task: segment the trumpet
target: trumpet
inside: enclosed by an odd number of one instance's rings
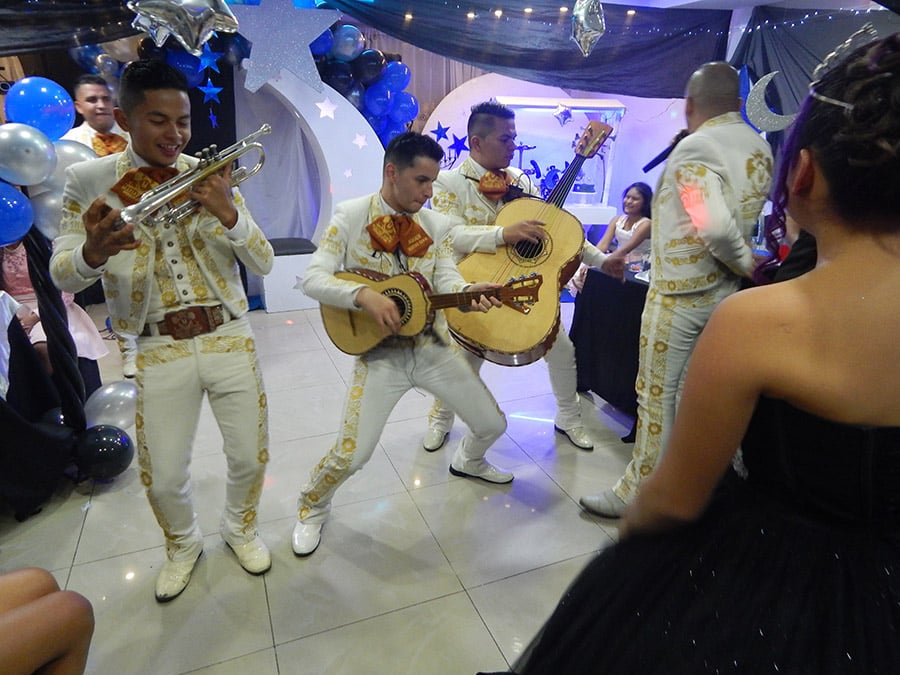
[[[238,167],[232,172],[231,181],[233,188],[259,172],[264,165],[265,157],[263,146],[254,139],[271,132],[271,125],[263,124],[258,130],[250,134],[233,145],[219,152],[214,145],[197,154],[201,157],[200,163],[194,168],[179,174],[143,194],[138,202],[121,210],[117,223],[113,229],[119,229],[126,224],[134,224],[141,222],[154,226],[166,223],[176,223],[190,216],[198,206],[198,201],[191,199],[187,199],[176,205],[167,207],[170,203],[185,195],[193,185],[218,172],[245,154],[254,150],[259,153],[256,165],[249,169]]]

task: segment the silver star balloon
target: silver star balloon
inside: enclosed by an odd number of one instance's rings
[[[576,0],[573,11],[572,24],[572,38],[577,44],[585,57],[589,56],[596,43],[604,34],[606,30],[604,11],[600,0]]]
[[[559,103],[553,115],[558,121],[561,127],[563,126],[572,120],[572,114],[571,109],[561,103]]]
[[[126,6],[137,14],[132,23],[133,28],[147,32],[151,36],[158,47],[162,47],[170,35],[174,36],[190,54],[198,56],[202,53],[202,47],[216,31],[235,33],[238,29],[238,22],[224,0],[129,0]]]
[[[241,25],[241,34],[253,43],[244,85],[247,90],[255,92],[270,79],[278,75],[281,69],[286,69],[318,92],[323,91],[323,84],[308,46],[341,17],[341,13],[335,10],[315,9],[297,9],[291,0],[265,0],[258,6],[234,6]]]

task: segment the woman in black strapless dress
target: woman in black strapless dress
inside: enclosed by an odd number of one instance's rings
[[[814,82],[784,148],[771,226],[783,227],[785,210],[817,239],[818,267],[797,279],[737,293],[719,306],[697,344],[667,451],[622,520],[621,542],[601,553],[575,580],[544,627],[512,669],[518,674],[719,673],[900,673],[900,34],[862,46]],[[734,449],[740,446],[746,473],[739,477],[731,468]]]

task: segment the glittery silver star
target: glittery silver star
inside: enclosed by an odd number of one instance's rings
[[[224,0],[129,0],[126,6],[137,14],[132,23],[132,27],[145,31],[151,36],[158,47],[162,47],[169,35],[173,35],[192,55],[199,56],[202,52],[202,47],[216,31],[228,32],[232,33],[238,31],[238,22]]]
[[[282,68],[288,70],[315,90],[322,92],[323,85],[308,45],[341,17],[340,13],[334,10],[303,10],[295,8],[292,0],[266,0],[258,6],[234,6],[240,25],[240,33],[253,43],[245,85],[246,90],[255,92],[272,77],[277,76]]]
[[[368,145],[368,143],[365,135],[360,134],[356,133],[353,143],[355,145],[361,150],[363,148]]]

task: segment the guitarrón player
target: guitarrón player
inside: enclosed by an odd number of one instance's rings
[[[415,336],[400,336],[401,317],[395,302],[362,283],[338,278],[335,274],[345,269],[363,268],[394,276],[409,271],[420,273],[436,293],[475,292],[499,288],[499,283],[467,284],[455,265],[449,237],[454,220],[422,208],[432,194],[432,185],[438,175],[443,150],[432,138],[408,131],[392,140],[386,149],[381,191],[339,204],[306,271],[302,291],[323,304],[365,312],[380,325],[388,339],[356,358],[340,429],[333,448],[313,468],[310,479],[298,497],[298,519],[292,532],[292,549],[297,556],[308,556],[317,549],[335,490],[351,475],[363,467],[373,453],[391,411],[408,390],[416,386],[442,397],[453,405],[470,429],[461,441],[449,467],[451,474],[501,484],[512,482],[513,476],[483,459],[488,448],[506,431],[506,420],[492,395],[467,363],[459,350],[451,347],[445,319],[440,311],[432,328]],[[487,311],[501,302],[482,295],[470,305],[472,311]]]
[[[495,102],[483,102],[472,107],[467,127],[470,153],[458,168],[442,172],[435,183],[432,204],[434,210],[461,218],[465,222],[452,232],[454,249],[459,256],[474,252],[493,253],[500,245],[512,245],[523,241],[536,242],[546,236],[541,224],[533,221],[522,221],[503,227],[494,224],[498,212],[511,195],[539,196],[539,192],[523,172],[510,166],[516,147],[515,114],[510,108]],[[574,347],[565,330],[558,330],[551,348],[545,354],[551,385],[557,404],[554,429],[581,450],[593,450],[593,444],[583,425],[577,389],[577,379]],[[422,442],[426,451],[437,451],[445,443],[455,416],[450,403],[437,398],[429,416],[429,428]],[[583,262],[619,279],[624,278],[624,259],[608,256],[586,241],[583,250]],[[464,352],[476,372],[480,370],[484,360],[473,354]]]

